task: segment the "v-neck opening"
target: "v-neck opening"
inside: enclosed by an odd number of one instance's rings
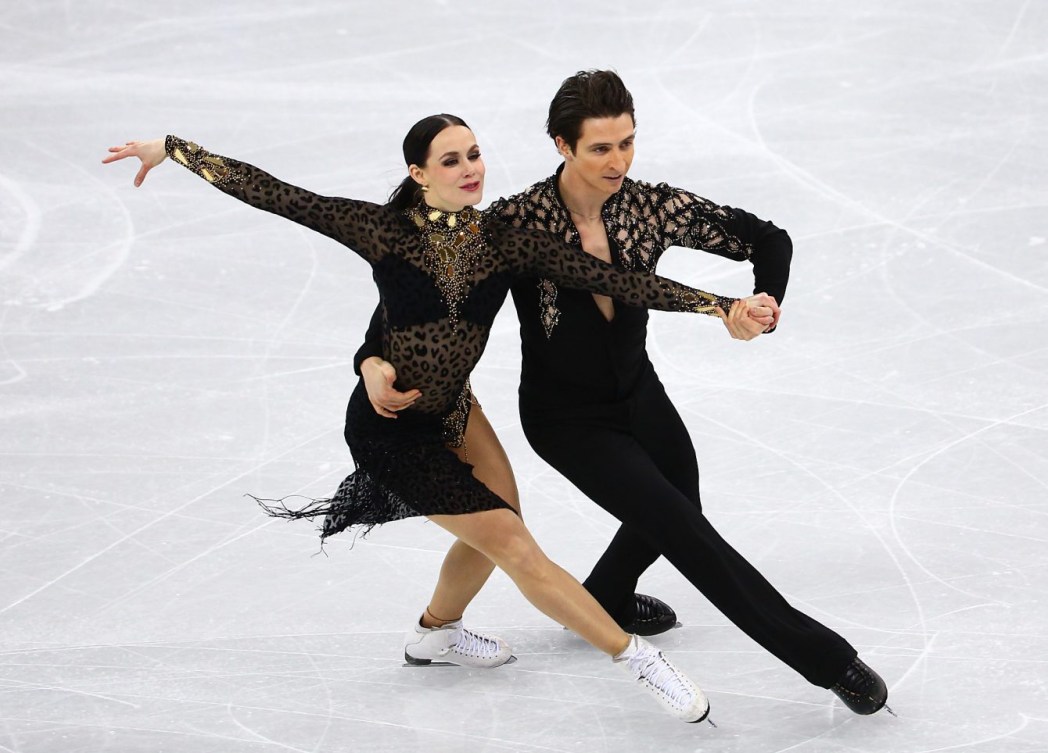
[[[601,261],[600,257],[590,254],[585,250],[577,224],[572,218],[562,195],[559,182],[564,167],[563,162],[554,174],[552,181],[553,194],[564,211],[570,234],[578,242],[578,246],[581,251]],[[616,193],[605,201],[600,210],[601,223],[607,239],[610,259],[609,263],[617,269],[621,269],[619,262],[621,257],[619,247],[608,233],[605,217],[605,209],[610,201],[614,200]],[[617,303],[614,299],[607,296],[601,296],[610,300],[612,317],[608,318],[604,313],[594,293],[587,293],[588,297],[595,313],[600,321],[607,326],[612,326],[618,317]]]

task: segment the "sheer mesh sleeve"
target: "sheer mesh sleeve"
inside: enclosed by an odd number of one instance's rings
[[[545,232],[510,228],[499,222],[491,222],[492,237],[495,244],[506,254],[517,273],[523,276],[543,277],[565,287],[582,289],[611,297],[625,304],[658,310],[693,312],[716,316],[715,306],[727,313],[735,299],[708,293],[653,274],[621,270],[592,256],[581,249],[570,246]]]
[[[386,208],[372,203],[337,197],[325,197],[284,182],[258,168],[235,159],[211,153],[196,144],[168,134],[165,141],[166,153],[175,161],[204,179],[223,192],[251,206],[284,217],[329,237],[347,246],[369,261],[374,262],[383,254],[384,243],[376,242],[381,226],[388,223],[385,217],[389,212]]]
[[[654,187],[659,196],[657,205],[658,225],[666,235],[665,244],[699,249],[738,261],[752,261],[755,281],[754,292],[765,292],[773,296],[781,303],[786,291],[792,255],[792,242],[787,233],[770,222],[762,220],[749,212],[717,204],[684,190],[671,187],[664,183]]]

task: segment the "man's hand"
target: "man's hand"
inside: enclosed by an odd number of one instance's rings
[[[415,389],[404,392],[397,391],[393,386],[396,380],[396,373],[392,364],[376,356],[372,356],[362,362],[360,368],[368,398],[376,412],[381,416],[396,419],[398,411],[408,408],[421,396],[421,392]]]

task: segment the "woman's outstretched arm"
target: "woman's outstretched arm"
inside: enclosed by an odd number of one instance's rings
[[[151,170],[159,165],[168,157],[225,193],[251,206],[289,219],[342,243],[373,263],[389,248],[394,219],[393,214],[387,207],[351,199],[323,196],[283,181],[254,166],[236,159],[212,153],[193,143],[171,135],[165,138],[148,141],[132,141],[120,146],[111,147],[103,163],[108,164],[130,158],[138,158],[142,164],[134,180],[135,187],[141,186]]]

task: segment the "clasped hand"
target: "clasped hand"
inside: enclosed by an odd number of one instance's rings
[[[759,293],[748,297],[736,300],[729,311],[725,314],[722,309],[717,308],[732,339],[750,340],[772,329],[777,325],[781,312],[775,298],[765,293]]]

